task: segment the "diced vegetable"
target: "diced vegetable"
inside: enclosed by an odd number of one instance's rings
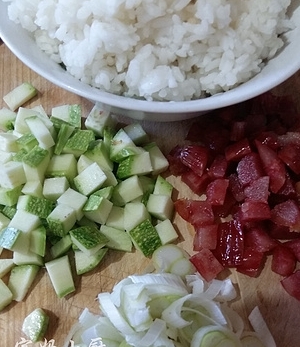
[[[18,265],[12,268],[9,278],[8,287],[13,295],[13,300],[18,301],[22,301],[27,294],[29,289],[33,283],[35,279],[40,268],[38,265]]]
[[[18,86],[11,91],[3,97],[4,101],[6,102],[10,109],[14,111],[15,110],[29,100],[34,97],[37,93],[37,89],[30,84],[31,83],[25,82],[24,83]]]
[[[105,235],[101,233],[95,228],[87,226],[83,227],[76,228],[71,230],[70,233],[71,239],[74,244],[83,252],[88,255],[92,255],[97,252],[100,248],[104,247],[108,242],[109,241]]]
[[[22,330],[26,336],[31,340],[29,341],[36,342],[42,340],[46,331],[48,327],[49,319],[49,317],[42,308],[37,308],[28,315],[25,318],[22,325]]]
[[[5,284],[1,278],[0,279],[0,311],[10,304],[13,300],[13,294],[6,284]]]
[[[55,259],[45,263],[46,268],[54,289],[56,293],[59,298],[63,297],[75,291],[75,287],[69,259],[67,255]]]
[[[75,250],[74,254],[75,256],[75,263],[76,271],[77,275],[81,275],[92,270],[97,267],[105,255],[108,249],[106,248],[102,248],[98,250],[98,251],[91,255],[88,255],[80,250]]]

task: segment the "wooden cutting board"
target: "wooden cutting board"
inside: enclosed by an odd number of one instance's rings
[[[41,270],[31,289],[30,293],[23,302],[13,303],[0,312],[0,326],[1,346],[10,347],[17,346],[23,336],[21,329],[23,320],[31,311],[38,307],[44,308],[50,317],[49,328],[45,337],[48,342],[52,339],[51,346],[62,347],[64,342],[71,327],[77,320],[84,307],[88,307],[93,313],[99,313],[98,304],[96,298],[98,293],[104,291],[110,291],[115,283],[130,274],[144,272],[150,262],[138,252],[128,253],[114,252],[110,251],[97,269],[75,280],[77,289],[76,293],[59,300],[52,288],[50,281],[44,269]],[[246,319],[247,316],[255,306],[259,307],[276,341],[278,347],[298,347],[300,343],[300,302],[292,298],[280,287],[280,277],[270,271],[270,260],[268,260],[265,268],[258,278],[252,278],[233,272],[231,276],[238,285],[240,292],[239,298],[233,303],[233,307]],[[90,102],[57,87],[39,76],[24,65],[11,53],[5,45],[0,44],[0,108],[6,106],[1,97],[18,85],[25,81],[31,82],[39,91],[38,96],[25,106],[30,107],[41,104],[49,113],[53,106],[69,103],[78,103],[82,105],[83,114],[87,114],[92,106]],[[166,153],[174,146],[182,141],[192,120],[173,123],[158,123],[146,122],[142,124],[145,129]],[[292,94],[300,108],[300,72],[273,90],[277,94]],[[180,236],[178,243],[190,253],[193,235],[193,230],[179,217],[175,215],[174,222]],[[168,180],[174,184],[178,197],[192,197],[190,190],[176,178],[168,176]],[[125,118],[120,120],[126,123],[133,121]],[[167,140],[164,134],[168,133]]]

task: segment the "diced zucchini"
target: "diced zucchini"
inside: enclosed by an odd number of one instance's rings
[[[23,165],[26,178],[27,181],[33,181],[37,180],[41,182],[43,182],[44,176],[50,160],[50,155],[49,151],[38,146],[35,146],[32,150],[25,155],[23,159]]]
[[[77,222],[77,225],[80,226],[89,226],[94,228],[98,228],[98,224],[95,222],[91,220],[84,216],[81,220]]]
[[[12,160],[18,162],[23,162],[23,159],[28,152],[26,149],[23,148],[17,151],[17,152],[13,154]]]
[[[81,121],[82,113],[81,106],[77,104],[70,105],[66,104],[66,105],[57,106],[52,108],[51,113],[50,119],[57,128],[60,128],[61,125],[65,123],[79,129],[80,127],[81,129]]]
[[[30,132],[28,133],[27,133],[18,138],[16,141],[17,144],[19,149],[24,149],[28,152],[33,149],[33,148],[39,144],[37,140],[34,135]]]
[[[40,181],[27,181],[24,185],[22,189],[22,193],[25,195],[30,195],[41,198],[43,197],[42,190],[43,190],[42,185]]]
[[[0,234],[2,230],[9,225],[10,221],[11,218],[8,218],[7,216],[0,212]]]
[[[112,186],[108,186],[103,188],[102,188],[93,193],[93,195],[96,195],[100,197],[103,197],[109,200],[111,199],[114,187]]]
[[[132,242],[131,238],[128,233],[124,230],[122,230],[110,227],[106,225],[101,225],[100,230],[100,232],[106,236],[109,241],[106,245],[106,247],[117,250],[121,251],[130,252],[132,251]]]
[[[152,166],[149,153],[147,152],[143,152],[143,153],[135,155],[130,156],[124,159],[119,165],[117,171],[117,176],[120,180],[121,179],[127,178],[134,175],[146,175],[152,172]]]
[[[29,250],[43,257],[45,256],[46,248],[46,229],[43,225],[35,229],[30,232],[30,245]]]
[[[77,163],[77,170],[78,174],[85,170],[89,165],[93,164],[93,160],[89,159],[85,154],[83,154],[78,158]]]
[[[142,145],[148,142],[149,141],[149,137],[148,135],[143,128],[140,123],[132,123],[124,127],[124,130],[127,134],[137,146]]]
[[[100,249],[95,253],[91,255],[88,255],[80,250],[76,250],[74,251],[75,259],[75,266],[77,275],[81,275],[90,271],[96,268],[102,260],[105,255],[106,254],[108,249],[104,247]]]
[[[8,287],[13,295],[13,300],[18,301],[22,301],[25,297],[34,280],[36,277],[40,267],[36,265],[17,265],[11,270],[8,282]]]
[[[172,199],[168,196],[166,195],[150,194],[147,204],[147,208],[150,214],[159,220],[172,219],[173,214],[174,210],[174,205]]]
[[[70,136],[65,145],[63,149],[62,153],[67,153],[75,155],[77,158],[81,155],[87,150],[90,143],[90,142],[95,140],[95,134],[90,130],[83,130],[79,129],[79,130],[74,131],[74,133]]]
[[[103,171],[97,163],[94,163],[88,166],[88,167],[75,177],[73,181],[76,188],[82,194],[87,196],[99,189],[103,184],[106,181],[107,177]]]
[[[61,298],[75,291],[75,287],[73,278],[69,259],[67,255],[55,259],[45,263],[46,268],[52,284],[55,291],[58,297]]]
[[[124,229],[124,207],[117,206],[113,205],[109,215],[107,219],[105,224],[110,227],[111,227],[122,230]]]
[[[24,232],[30,232],[35,229],[41,225],[41,221],[39,217],[38,216],[26,211],[21,209],[17,209],[16,213],[14,215],[9,224],[10,227],[16,228],[23,231]]]
[[[169,219],[164,219],[166,220],[162,221],[155,225],[155,228],[161,240],[162,244],[163,245],[174,242],[178,237],[178,235],[173,225]]]
[[[103,247],[107,244],[109,240],[102,234],[100,232],[98,229],[87,226],[83,227],[85,226],[70,230],[70,235],[73,243],[82,251],[88,255],[91,255],[96,253],[99,249]]]
[[[72,207],[75,211],[76,215],[76,219],[79,220],[83,217],[84,213],[83,212],[83,207],[86,203],[88,199],[85,195],[82,194],[71,188],[68,188],[57,200],[58,205],[59,204],[63,204]]]
[[[62,177],[58,177],[46,178],[44,181],[42,189],[42,193],[45,198],[52,201],[56,201],[69,187],[69,182],[67,178],[63,176]]]
[[[173,187],[173,185],[160,175],[158,175],[156,179],[154,188],[153,193],[154,194],[162,195],[166,195],[170,197],[172,197]]]
[[[141,151],[137,147],[132,140],[122,128],[113,136],[113,137],[111,141],[110,150],[110,156],[111,160],[118,162],[120,162],[125,158],[131,155],[133,155],[138,153]]]
[[[116,133],[116,132],[115,128],[109,127],[105,127],[103,130],[103,139],[104,143],[110,152],[110,148],[112,141],[113,138]]]
[[[55,142],[50,131],[43,121],[38,117],[36,116],[31,116],[33,117],[29,117],[25,120],[31,132],[37,140],[41,148],[48,149],[54,146]]]
[[[113,204],[113,203],[104,197],[99,196],[95,194],[91,194],[83,208],[83,212],[85,216],[91,220],[97,222],[95,223],[103,224],[105,223],[112,208]]]
[[[21,233],[21,230],[11,227],[8,226],[1,231],[0,236],[0,247],[10,250],[12,250],[15,244]]]
[[[106,178],[106,179],[103,184],[103,187],[113,186],[114,188],[118,183],[118,181],[113,171],[108,170],[104,169],[103,170],[104,174],[105,172]]]
[[[26,119],[30,117],[35,116],[39,117],[46,125],[49,130],[53,128],[53,124],[49,119],[47,115],[42,108],[34,108],[30,109],[28,108],[20,107],[17,112],[17,114],[14,126],[15,126],[15,131],[20,134],[26,134],[30,132],[30,130],[26,122]]]
[[[11,110],[16,110],[17,108],[25,103],[36,95],[37,95],[37,89],[31,84],[27,82],[23,83],[12,90],[3,97],[3,99]]]
[[[167,159],[159,148],[156,143],[151,143],[147,145],[143,148],[145,149],[149,152],[153,169],[153,175],[157,175],[161,173],[166,170],[169,166],[169,163]]]
[[[61,256],[65,255],[72,246],[72,242],[71,238],[69,234],[68,234],[63,237],[50,248],[50,252],[53,258],[57,258]]]
[[[19,138],[12,133],[0,133],[0,148],[2,151],[9,152],[14,152],[18,151],[19,147],[18,149],[17,139]]]
[[[17,210],[16,207],[17,206],[4,206],[2,210],[2,214],[11,220],[15,214]]]
[[[4,132],[11,130],[13,130],[16,117],[16,113],[13,111],[5,107],[4,106],[1,110],[0,108],[0,130]]]
[[[18,209],[22,209],[27,212],[29,213],[37,216],[44,219],[47,218],[50,213],[51,213],[55,206],[54,202],[48,199],[44,198],[40,198],[35,196],[29,195],[21,195],[19,199],[17,206]]]
[[[149,219],[147,219],[138,225],[133,229],[129,231],[129,234],[132,239],[132,241],[136,248],[138,249],[147,257],[151,256],[154,251],[159,247],[162,245],[160,238],[155,228]]]
[[[12,268],[13,268],[15,264],[14,265],[13,259],[9,258],[5,259],[0,259],[0,278],[1,278],[9,272],[10,272]]]
[[[67,205],[63,204],[58,204],[48,216],[47,219],[46,218],[49,228],[49,232],[54,235],[61,237],[65,236],[71,229],[75,224],[76,222],[76,211],[71,207]]]
[[[13,301],[13,294],[6,284],[4,283],[2,279],[0,279],[0,311],[2,310],[7,306]]]
[[[45,173],[45,176],[49,178],[52,177],[65,177],[68,179],[69,183],[73,181],[74,178],[77,174],[77,161],[74,155],[72,154],[63,154],[59,155],[53,155],[49,163]]]
[[[119,206],[123,206],[127,203],[134,200],[139,197],[143,196],[143,188],[140,181],[138,176],[134,175],[120,182],[114,189],[112,197],[112,201],[115,205]]]
[[[149,212],[148,211],[143,203],[139,202],[130,202],[125,205],[124,210],[124,230],[129,231],[145,220],[150,218]]]
[[[26,178],[23,166],[23,164],[19,162],[10,161],[0,165],[0,185],[1,187],[11,189],[21,185],[25,183],[26,182]]]
[[[1,205],[12,206],[16,204],[22,191],[23,185],[22,185],[11,188],[6,188],[0,187],[0,203]]]
[[[114,167],[113,162],[110,158],[109,156],[109,152],[103,140],[102,139],[98,139],[90,142],[87,150],[85,151],[84,155],[88,158],[97,163],[103,169],[109,170],[112,171]]]
[[[22,332],[31,340],[29,341],[36,342],[42,340],[45,334],[48,327],[49,320],[49,316],[46,314],[44,310],[40,308],[36,308],[36,309],[26,316],[23,322],[22,327]]]
[[[13,160],[13,153],[4,151],[0,149],[0,163],[3,164],[1,163],[6,163]]]
[[[103,137],[104,131],[104,129],[109,128],[114,128],[116,123],[114,119],[111,115],[109,111],[103,110],[96,104],[92,109],[88,115],[85,121],[85,127],[90,130],[91,130],[99,137]]]
[[[54,150],[54,154],[59,155],[62,153],[64,147],[69,139],[73,133],[75,129],[75,127],[68,124],[63,123],[60,127],[58,132],[55,146]]]
[[[13,260],[16,265],[29,265],[27,264],[34,265],[43,266],[44,263],[43,258],[43,257],[31,251],[23,252],[14,251],[13,254]]]

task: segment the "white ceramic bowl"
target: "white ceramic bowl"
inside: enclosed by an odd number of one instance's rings
[[[211,110],[234,104],[247,100],[273,88],[283,82],[300,69],[300,1],[293,2],[295,8],[291,9],[291,16],[297,27],[286,34],[288,43],[285,46],[274,58],[269,61],[259,74],[247,82],[227,92],[203,99],[190,101],[178,102],[152,102],[132,99],[111,94],[89,86],[77,80],[70,75],[38,49],[33,40],[27,32],[9,20],[7,16],[7,3],[0,0],[0,36],[5,43],[14,54],[25,64],[40,75],[58,86],[92,101],[100,103],[106,109],[108,109],[117,114],[128,116],[135,119],[158,121],[176,121],[191,118]]]

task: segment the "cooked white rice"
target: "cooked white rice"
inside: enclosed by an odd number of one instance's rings
[[[150,100],[179,101],[195,99],[228,90],[248,80],[260,71],[266,61],[274,56],[284,43],[279,35],[291,27],[286,12],[291,0],[59,0],[3,0],[10,2],[8,9],[9,18],[33,33],[39,47],[58,63],[62,62],[70,73],[83,82],[116,94]]]

